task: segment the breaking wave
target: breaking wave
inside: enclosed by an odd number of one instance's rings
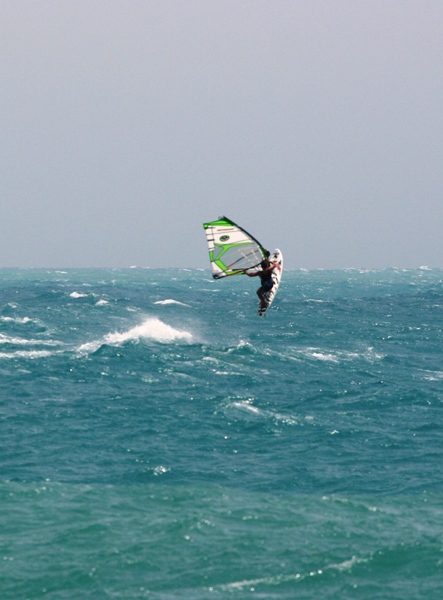
[[[168,343],[178,341],[191,342],[193,339],[193,335],[187,331],[176,329],[157,318],[149,318],[141,324],[126,331],[121,333],[117,332],[110,333],[106,335],[100,340],[89,342],[82,345],[77,350],[82,353],[90,353],[94,352],[104,345],[117,346],[129,341],[138,341],[142,339],[147,339],[162,343]]]
[[[172,305],[189,306],[189,305],[173,299],[164,299],[166,300],[162,300],[154,302],[154,304],[159,305]]]

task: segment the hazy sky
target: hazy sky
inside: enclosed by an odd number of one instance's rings
[[[83,267],[94,266],[209,267],[202,223],[224,214],[245,227],[269,248],[280,247],[289,268],[387,267],[443,266],[443,2],[439,0],[120,0],[3,0],[0,4],[0,151],[0,267]]]

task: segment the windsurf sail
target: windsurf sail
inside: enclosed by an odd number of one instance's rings
[[[231,275],[242,274],[244,269],[257,269],[264,258],[269,254],[263,246],[251,235],[241,227],[223,215],[217,220],[202,224],[206,233],[213,278],[218,279]]]

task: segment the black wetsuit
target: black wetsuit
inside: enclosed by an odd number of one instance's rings
[[[261,280],[261,289],[265,292],[269,291],[273,286],[274,282],[272,278],[272,270],[265,272],[259,272],[259,276]]]

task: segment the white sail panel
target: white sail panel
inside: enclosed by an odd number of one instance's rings
[[[206,234],[213,277],[217,279],[231,275],[240,274],[246,269],[253,269],[257,267],[266,255],[266,251],[257,240],[242,228],[226,217],[221,217],[221,219],[203,224]]]

